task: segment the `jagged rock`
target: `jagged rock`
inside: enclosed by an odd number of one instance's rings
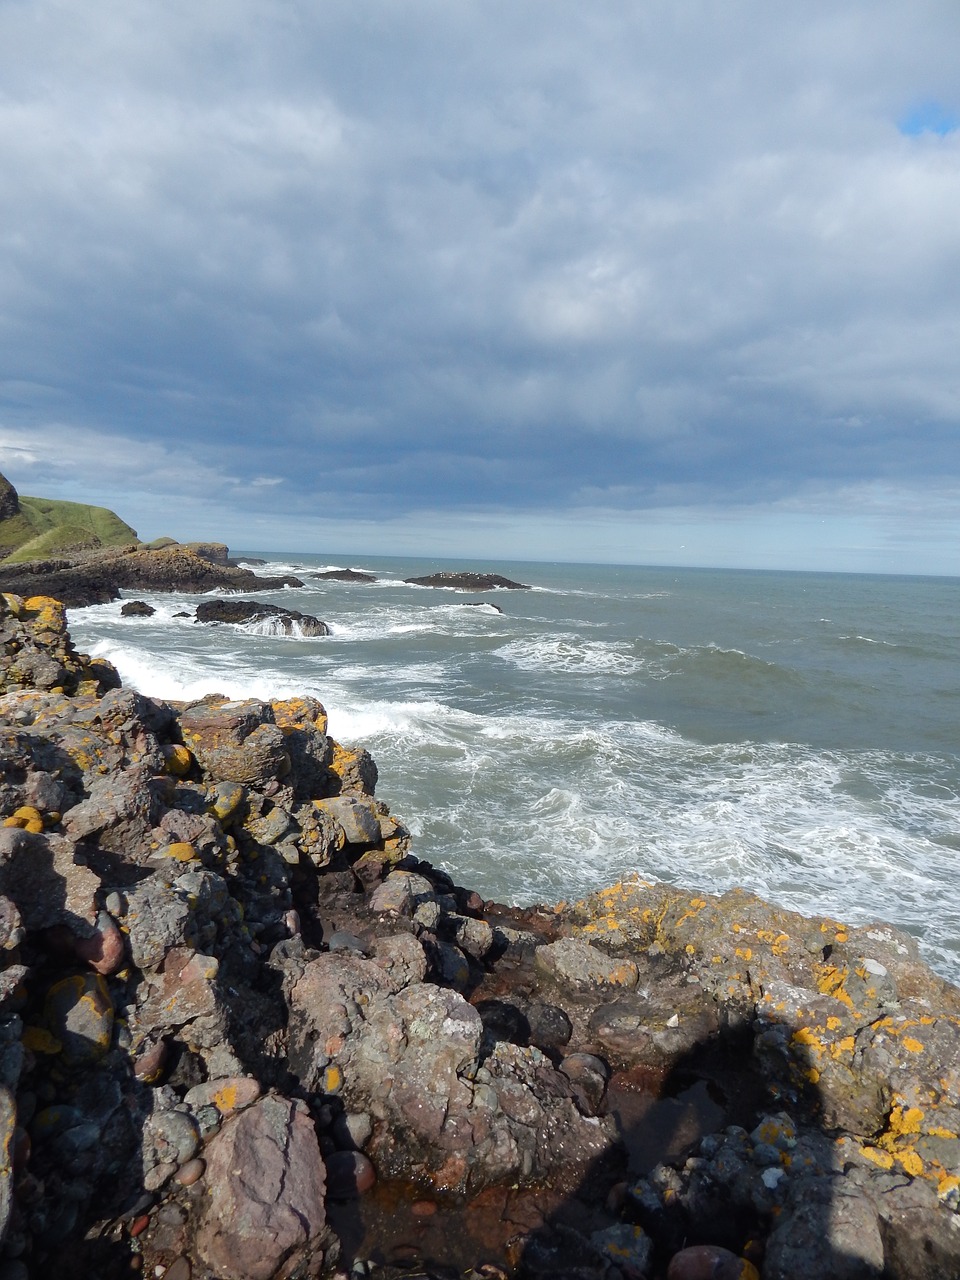
[[[135,600],[124,603],[121,608],[121,616],[128,617],[150,617],[155,615],[157,609],[143,601]]]
[[[0,566],[0,590],[26,597],[37,595],[52,596],[71,608],[118,599],[121,591],[173,591],[199,593],[219,588],[236,591],[276,590],[286,586],[303,586],[302,581],[294,576],[259,577],[249,570],[214,562],[186,546],[175,543],[151,548],[145,546],[109,547],[42,560]]]
[[[41,834],[14,827],[0,827],[0,892],[15,904],[24,928],[31,931],[65,924],[81,936],[91,936],[97,916],[96,894],[100,887],[100,878],[87,867],[75,861],[75,845],[63,836]]]

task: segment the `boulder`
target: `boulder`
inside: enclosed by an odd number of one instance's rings
[[[326,1226],[325,1198],[326,1174],[312,1120],[305,1104],[269,1095],[225,1122],[220,1133],[206,1145],[206,1182],[210,1194],[196,1243],[203,1260],[217,1273],[238,1280],[272,1280],[282,1269],[284,1274],[317,1275],[322,1267],[324,1250],[330,1248],[332,1237]]]

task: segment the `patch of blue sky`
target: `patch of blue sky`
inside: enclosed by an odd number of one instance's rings
[[[945,136],[960,127],[960,113],[945,107],[937,100],[925,100],[914,105],[898,120],[898,127],[901,133],[908,136],[917,136],[930,131],[940,136]]]

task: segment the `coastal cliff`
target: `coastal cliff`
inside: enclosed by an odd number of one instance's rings
[[[960,1273],[960,992],[921,963],[913,939],[884,924],[857,928],[783,911],[741,891],[713,897],[634,879],[575,903],[524,910],[488,902],[412,854],[409,832],[376,795],[377,769],[367,753],[335,743],[316,699],[168,704],[123,688],[112,667],[74,651],[58,600],[0,596],[0,947],[0,1224],[3,1280],[73,1273],[265,1280],[333,1274],[628,1277],[943,1277]]]

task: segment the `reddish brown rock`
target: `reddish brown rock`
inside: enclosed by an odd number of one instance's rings
[[[271,1095],[225,1123],[223,1129],[206,1147],[209,1202],[197,1240],[200,1254],[214,1271],[237,1280],[271,1280],[283,1265],[288,1273],[299,1267],[298,1275],[317,1274],[328,1239],[324,1202],[326,1185],[325,1170],[311,1118],[304,1105]]]

